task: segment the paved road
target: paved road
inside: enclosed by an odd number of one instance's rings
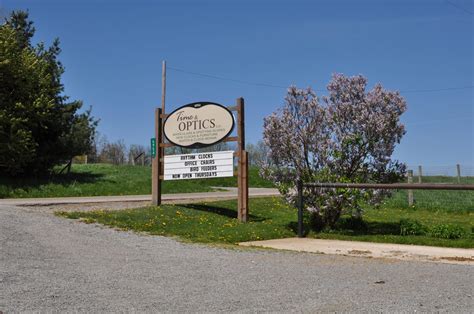
[[[151,195],[125,195],[121,196],[102,196],[80,197],[66,197],[44,198],[26,198],[0,199],[0,205],[23,206],[43,205],[70,204],[98,203],[111,202],[136,202],[151,201]],[[193,193],[184,193],[166,194],[162,195],[162,201],[165,202],[199,200],[231,199],[237,197],[237,188],[233,187],[216,187],[216,189],[224,190],[226,191]],[[280,195],[277,189],[271,188],[249,188],[249,197],[275,196]]]
[[[474,270],[471,266],[412,262],[287,252],[263,251],[246,249],[235,250],[180,243],[170,238],[122,232],[94,224],[90,225],[54,216],[49,212],[35,211],[33,207],[25,208],[0,205],[0,311],[44,310],[97,312],[110,311],[177,311],[182,312],[223,311],[272,311],[286,312],[291,311],[364,312],[368,311],[401,312],[423,311],[472,312],[474,308],[473,299]]]

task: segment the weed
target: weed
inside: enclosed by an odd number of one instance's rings
[[[404,236],[409,235],[422,235],[426,234],[427,228],[422,224],[416,220],[410,219],[401,219],[400,222],[400,235]]]
[[[466,236],[466,231],[461,227],[457,225],[447,224],[441,224],[433,226],[430,230],[430,235],[433,237],[447,239],[458,239],[463,237]]]

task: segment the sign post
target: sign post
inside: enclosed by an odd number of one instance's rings
[[[161,116],[162,108],[155,108],[155,153],[153,157],[153,143],[152,146],[152,204],[157,206],[161,205],[161,183],[160,176],[162,175],[161,158],[161,151],[160,147],[156,147],[156,142],[161,143],[162,141]]]
[[[196,102],[181,107],[169,114],[165,114],[159,107],[155,111],[155,123],[156,155],[153,159],[152,183],[153,205],[161,205],[161,180],[175,180],[234,176],[234,156],[238,157],[238,210],[237,218],[242,222],[248,222],[248,153],[245,148],[244,99],[238,98],[235,106],[225,107],[216,103],[206,102]],[[237,150],[233,151],[206,152],[191,154],[164,156],[164,149],[168,147],[201,148],[210,146],[220,142],[230,142],[231,140],[237,142]],[[235,126],[234,117],[230,111],[237,111],[237,136],[230,136]],[[164,143],[164,136],[169,141]]]
[[[236,104],[238,120],[237,130],[238,136],[237,144],[238,148],[237,154],[238,158],[238,219],[243,222],[248,222],[248,154],[245,150],[245,142],[244,99],[240,97],[236,100]]]

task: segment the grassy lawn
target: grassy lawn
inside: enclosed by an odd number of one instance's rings
[[[413,190],[414,200],[415,198],[414,209],[425,209],[433,211],[442,211],[459,213],[460,212],[474,212],[474,191],[448,191],[440,190],[436,191],[432,190]],[[405,190],[400,190],[395,192],[391,198],[386,200],[382,207],[384,208],[397,209],[408,209],[408,205],[407,201],[408,197],[408,192]],[[457,178],[444,176],[428,176],[423,178],[423,183],[458,183]],[[474,177],[462,177],[460,184],[474,184]]]
[[[158,207],[153,206],[129,210],[111,211],[77,212],[71,213],[61,212],[56,214],[69,218],[80,219],[87,223],[97,222],[108,226],[160,235],[177,236],[183,240],[195,242],[229,244],[234,244],[238,242],[279,238],[296,236],[296,209],[288,206],[279,198],[250,198],[250,223],[239,223],[236,218],[236,200],[182,205],[165,205]],[[353,220],[349,217],[343,217],[335,230],[324,232],[310,231],[306,236],[316,238],[411,244],[451,247],[474,248],[474,238],[472,232],[474,225],[474,208],[470,207],[457,213],[440,209],[398,208],[366,209],[363,222]],[[413,220],[427,228],[449,224],[465,232],[457,239],[444,239],[429,234],[425,235],[401,235],[401,222],[405,219]]]
[[[296,236],[296,210],[286,205],[278,198],[259,198],[250,200],[250,223],[242,224],[236,220],[236,201],[225,201],[209,203],[181,205],[164,205],[160,207],[149,207],[123,211],[100,211],[84,213],[62,213],[61,215],[71,218],[81,218],[86,222],[95,222],[129,230],[143,231],[162,235],[177,236],[184,240],[199,242],[234,244],[238,242]],[[353,220],[349,217],[343,217],[335,230],[321,232],[309,231],[308,237],[365,241],[399,243],[457,247],[474,247],[473,231],[474,225],[474,191],[414,191],[415,204],[412,208],[407,205],[407,191],[396,191],[379,209],[367,207],[363,222]],[[0,178],[0,198],[23,197],[96,196],[103,195],[130,195],[149,194],[151,183],[151,167],[133,166],[116,166],[104,164],[91,164],[89,165],[74,165],[72,174],[40,179],[10,179]],[[163,184],[164,193],[197,192],[211,191],[213,186],[236,186],[236,177],[196,180],[166,181]],[[272,187],[271,183],[260,178],[256,168],[251,168],[249,184],[253,187]],[[424,177],[423,182],[457,182],[453,177]],[[462,178],[462,183],[474,184],[474,177]],[[458,239],[447,239],[452,233],[457,233]]]
[[[151,167],[141,166],[116,166],[108,164],[92,164],[84,165],[78,164],[73,166],[70,174],[57,175],[50,178],[0,178],[0,198],[54,197],[79,196],[133,195],[151,194]],[[223,178],[171,181],[164,181],[163,186],[163,193],[207,192],[214,190],[210,187],[216,186],[231,187],[237,185],[236,177]],[[258,168],[249,168],[249,187],[272,187],[271,183],[258,177]]]

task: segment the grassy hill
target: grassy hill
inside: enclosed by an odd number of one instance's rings
[[[78,164],[73,166],[70,174],[57,175],[50,178],[0,178],[0,198],[21,198],[44,197],[124,195],[142,195],[151,193],[151,167],[143,166],[116,166],[108,164]],[[236,177],[201,179],[192,180],[164,181],[163,185],[163,193],[179,193],[212,191],[212,187],[230,187],[237,186]],[[272,183],[259,177],[257,168],[249,168],[249,187],[273,187]]]
[[[24,178],[12,179],[0,178],[0,198],[54,197],[81,196],[129,195],[137,195],[150,194],[151,188],[151,168],[144,166],[116,166],[108,164],[90,164],[86,165],[78,164],[73,166],[71,174],[56,175],[50,178]],[[415,203],[413,207],[408,206],[406,189],[393,192],[393,196],[385,200],[381,207],[386,209],[397,210],[412,210],[421,209],[433,211],[474,213],[474,191],[452,191],[414,190]],[[172,193],[203,192],[212,191],[214,187],[235,187],[237,183],[237,177],[170,181],[163,181],[163,193]],[[259,177],[257,168],[249,168],[249,187],[273,187],[272,183]],[[423,182],[434,182],[457,183],[457,179],[453,177],[423,177]],[[474,177],[463,177],[460,183],[474,184]]]

